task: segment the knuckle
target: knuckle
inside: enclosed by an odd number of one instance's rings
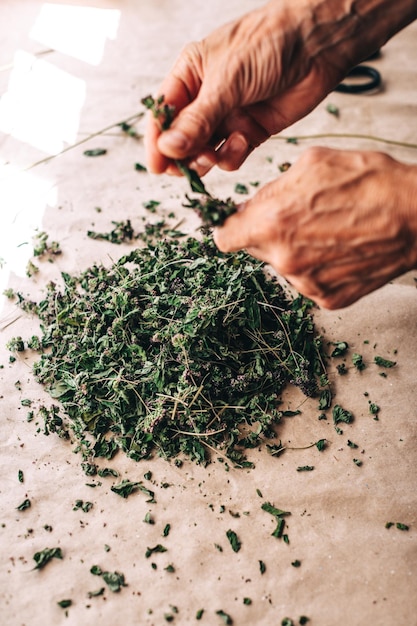
[[[307,165],[314,165],[318,163],[329,156],[333,151],[328,148],[317,146],[314,146],[307,148],[299,160],[302,161]]]

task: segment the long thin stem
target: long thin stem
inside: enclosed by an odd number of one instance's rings
[[[417,149],[417,144],[409,142],[400,141],[377,136],[359,133],[317,133],[319,134],[303,135],[294,135],[290,137],[288,136],[276,135],[271,137],[272,140],[279,140],[287,142],[291,140],[297,140],[297,141],[329,138],[344,139],[363,139],[386,144],[413,149]]]
[[[37,161],[25,168],[21,171],[28,171],[42,164],[44,164],[81,145],[115,127],[120,125],[125,122],[129,122],[139,118],[143,116],[143,112],[140,112],[133,115],[118,122],[111,124],[100,130],[90,134],[84,138],[64,148],[64,149],[57,153],[44,158]]]

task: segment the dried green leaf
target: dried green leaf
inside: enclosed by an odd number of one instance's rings
[[[31,504],[30,500],[29,499],[25,499],[17,508],[17,510],[22,511],[27,509],[30,508]]]
[[[104,581],[112,592],[120,592],[121,588],[127,586],[124,575],[124,574],[116,571],[114,572],[104,572],[101,574]]]
[[[62,553],[61,548],[46,548],[43,550],[35,553],[33,557],[37,565],[32,569],[41,569],[45,567],[49,563],[52,558],[62,559],[63,557]]]
[[[226,531],[226,535],[228,539],[233,551],[238,553],[241,548],[241,542],[238,537],[236,533],[232,530],[230,530],[230,529]]]
[[[290,515],[291,513],[287,511],[276,508],[275,506],[268,502],[264,502],[266,503],[262,504],[261,509],[265,511],[276,517],[281,517]]]
[[[394,367],[396,364],[396,362],[391,360],[386,359],[380,356],[375,356],[374,359],[374,363],[381,367],[390,368]]]
[[[224,624],[228,625],[232,625],[233,623],[233,621],[229,614],[226,613],[222,610],[217,610],[216,613],[219,617],[223,620]]]
[[[338,404],[336,404],[333,409],[333,421],[335,425],[336,425],[340,423],[351,423],[353,420],[353,414],[349,411]]]
[[[339,108],[335,105],[331,103],[328,103],[326,107],[327,112],[336,117],[339,117]]]
[[[362,371],[366,366],[363,360],[363,359],[362,355],[355,353],[352,356],[352,362],[354,366],[358,371]]]
[[[249,193],[249,189],[248,189],[247,185],[240,183],[236,183],[234,190],[236,194],[242,194],[244,195]]]
[[[83,154],[88,157],[93,157],[105,155],[107,152],[107,150],[103,148],[94,148],[96,149],[91,149],[85,150]]]
[[[335,346],[330,356],[333,357],[339,357],[345,355],[345,354],[349,347],[348,343],[344,341],[341,341],[337,342],[331,342],[333,346]]]
[[[148,558],[153,554],[156,553],[162,553],[167,551],[167,548],[160,544],[158,544],[152,548],[150,548],[148,547],[145,553],[145,557]]]
[[[72,600],[70,599],[64,599],[62,600],[57,602],[58,606],[65,609],[66,608],[70,607],[72,604]]]

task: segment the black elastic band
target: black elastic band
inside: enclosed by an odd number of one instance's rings
[[[375,90],[381,86],[381,74],[375,69],[366,65],[358,65],[350,71],[346,78],[346,79],[360,77],[368,78],[368,80],[350,84],[343,81],[336,87],[335,91],[351,94],[357,94]]]

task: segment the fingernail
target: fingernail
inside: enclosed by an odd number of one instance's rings
[[[199,168],[203,169],[207,169],[212,167],[214,164],[214,162],[206,156],[202,155],[197,158],[195,162]]]
[[[237,134],[231,137],[228,147],[228,151],[233,154],[240,155],[245,154],[249,145],[243,135]]]
[[[189,139],[182,131],[175,129],[171,129],[173,130],[168,130],[161,134],[160,138],[158,143],[164,148],[170,150],[181,152],[187,152],[191,144]]]
[[[207,155],[200,155],[197,159],[191,162],[189,168],[196,170],[199,176],[204,176],[207,172],[211,170],[215,164],[215,160],[210,159]]]
[[[225,167],[229,168],[231,167],[236,168],[240,166],[246,157],[248,152],[248,144],[244,136],[240,134],[236,134],[231,136],[219,150],[219,165]]]

